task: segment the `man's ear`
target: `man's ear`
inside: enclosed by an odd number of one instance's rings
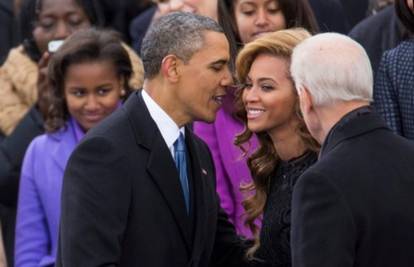
[[[302,114],[308,114],[313,111],[314,107],[314,105],[312,97],[309,91],[306,87],[303,87],[299,92],[300,108],[302,112]]]
[[[161,70],[163,77],[171,82],[177,82],[179,77],[178,72],[178,66],[180,63],[178,58],[174,55],[167,55],[162,61],[161,66]]]

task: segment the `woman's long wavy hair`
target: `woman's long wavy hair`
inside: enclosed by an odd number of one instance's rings
[[[46,100],[48,103],[48,109],[45,115],[45,127],[47,132],[55,132],[64,126],[70,115],[68,110],[64,92],[65,77],[68,69],[71,65],[77,64],[99,62],[109,62],[113,65],[118,77],[124,81],[123,88],[124,92],[123,99],[127,98],[132,90],[129,85],[129,81],[132,74],[132,65],[128,53],[124,48],[118,34],[112,31],[99,30],[91,28],[90,29],[80,30],[71,35],[51,58],[48,68],[48,76],[50,84],[50,94]]]
[[[242,186],[242,190],[248,194],[247,198],[242,203],[246,212],[246,219],[245,223],[252,231],[255,237],[255,245],[247,251],[247,258],[252,259],[254,254],[260,245],[259,230],[254,221],[261,216],[263,212],[269,191],[270,180],[274,174],[280,160],[278,154],[270,137],[266,132],[260,132],[256,134],[259,141],[259,146],[257,150],[249,156],[247,162],[253,178],[253,182],[247,185]],[[240,51],[236,61],[236,69],[238,79],[241,85],[246,82],[246,78],[255,59],[260,55],[265,54],[285,59],[289,64],[294,47],[307,38],[311,36],[309,32],[302,28],[292,28],[294,29],[283,30],[268,34],[249,43]],[[247,116],[245,108],[242,102],[243,85],[236,94],[236,115],[244,124],[245,128],[243,132],[236,137],[235,144],[241,148],[244,153],[248,152],[245,147],[253,134],[247,127]],[[301,138],[307,150],[318,151],[319,147],[318,143],[312,137],[307,129],[300,112],[298,100],[296,103],[296,112],[299,123],[296,131]]]

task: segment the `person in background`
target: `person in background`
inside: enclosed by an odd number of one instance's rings
[[[367,52],[370,59],[374,74],[377,74],[379,65],[384,52],[397,46],[403,41],[408,39],[410,35],[398,17],[394,5],[390,4],[374,14],[368,17],[359,23],[349,32],[348,36],[361,44]]]
[[[374,106],[394,132],[414,141],[414,109],[412,101],[414,94],[414,77],[413,73],[414,63],[414,39],[412,37],[403,42],[397,47],[386,52],[383,55],[375,82],[374,95]],[[396,12],[401,21],[410,33],[414,33],[414,25],[413,0],[396,0],[395,4]]]
[[[51,58],[48,69],[51,89],[50,104],[49,110],[45,117],[46,134],[36,137],[31,143],[25,155],[21,173],[17,214],[15,248],[15,267],[34,266],[47,266],[54,265],[57,250],[60,209],[60,200],[64,169],[71,153],[84,134],[117,109],[130,92],[129,81],[132,74],[132,66],[128,54],[114,33],[91,29],[78,31],[69,37],[58,51]]]
[[[154,1],[150,0],[120,0],[116,1],[112,0],[100,0],[101,5],[102,5],[106,21],[105,26],[115,30],[121,34],[123,39],[127,44],[131,44],[131,37],[129,31],[129,26],[133,19],[140,14],[155,5]]]
[[[246,129],[236,139],[236,144],[242,148],[255,132],[259,142],[258,149],[248,158],[248,165],[254,181],[244,189],[249,191],[250,197],[243,201],[247,215],[246,224],[252,228],[255,235],[255,244],[248,252],[248,258],[257,260],[262,264],[269,266],[291,267],[290,249],[291,199],[293,188],[300,175],[317,160],[318,144],[310,135],[300,113],[298,98],[289,70],[291,55],[294,47],[311,36],[305,29],[290,29],[268,34],[249,43],[241,50],[238,56],[236,65],[238,79],[242,86],[235,99],[238,104],[237,114],[241,117]],[[262,227],[259,232],[254,222],[259,216],[263,216]]]
[[[104,25],[104,18],[102,14],[102,8],[97,0],[25,0],[21,11],[20,22],[22,26],[21,31],[24,38],[23,44],[16,48],[11,50],[6,61],[0,69],[0,129],[5,135],[9,135],[13,130],[21,119],[36,102],[39,90],[37,90],[39,71],[38,61],[41,67],[47,66],[48,48],[49,42],[55,40],[63,40],[78,29],[88,28],[92,26],[100,27]],[[134,87],[139,87],[142,83],[142,64],[139,58],[135,54],[130,53],[132,59],[134,63]]]
[[[314,13],[319,26],[320,32],[336,32],[346,34],[350,31],[350,26],[346,15],[343,7],[340,0],[308,0],[311,6]]]
[[[291,239],[293,267],[363,267],[367,266],[386,267],[402,267],[411,266],[414,261],[412,249],[414,241],[414,208],[412,204],[414,200],[414,143],[393,133],[379,115],[375,113],[370,105],[373,89],[373,77],[369,59],[362,46],[347,36],[334,33],[323,33],[307,39],[295,48],[292,57],[291,72],[299,97],[302,114],[311,135],[322,145],[318,160],[314,165],[304,172],[295,185],[292,200],[292,222]]]
[[[345,12],[346,18],[348,22],[351,29],[358,23],[364,19],[368,16],[367,12],[368,14],[369,2],[372,0],[340,0],[342,6]]]
[[[19,16],[21,31],[24,37],[22,44],[11,50],[5,63],[0,68],[0,128],[7,136],[0,144],[0,217],[9,265],[13,266],[14,231],[18,188],[21,166],[26,149],[35,136],[44,133],[43,120],[40,109],[48,110],[48,104],[43,101],[38,101],[38,95],[48,94],[47,63],[49,55],[47,51],[48,43],[53,40],[66,38],[72,33],[80,29],[103,26],[104,22],[99,2],[95,0],[23,0]],[[130,81],[131,87],[140,89],[143,79],[143,69],[141,60],[131,49],[126,47],[129,53],[133,66],[134,73]],[[47,99],[45,96],[39,99]]]
[[[244,145],[247,150],[245,156],[234,143],[235,136],[243,131],[244,127],[241,121],[234,116],[235,87],[228,87],[227,94],[224,100],[222,108],[218,111],[215,122],[211,124],[196,121],[193,126],[195,133],[207,143],[212,153],[216,170],[217,182],[217,189],[223,209],[227,212],[231,221],[235,224],[238,234],[248,237],[252,237],[252,233],[249,227],[245,225],[245,213],[242,203],[245,197],[239,186],[248,184],[252,182],[251,174],[246,162],[247,157],[256,149],[258,142],[254,136]],[[312,32],[318,32],[317,24],[307,0],[266,0],[226,0],[219,3],[223,6],[219,6],[219,21],[227,31],[227,36],[233,36],[234,43],[230,43],[233,56],[237,55],[237,50],[244,45],[267,33],[293,27],[303,27]]]

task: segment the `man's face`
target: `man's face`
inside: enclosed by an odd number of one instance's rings
[[[182,109],[184,120],[188,122],[198,120],[209,122],[213,122],[217,112],[221,105],[224,97],[226,93],[225,88],[232,83],[232,78],[228,67],[229,57],[229,44],[224,34],[207,30],[204,34],[204,46],[196,52],[187,63],[182,62],[177,69],[179,75],[179,79],[176,93],[176,107]]]

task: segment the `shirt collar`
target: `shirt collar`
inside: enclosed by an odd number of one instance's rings
[[[179,136],[180,132],[184,135],[185,134],[184,127],[178,128],[177,124],[173,121],[171,117],[155,102],[145,90],[142,90],[142,96],[145,103],[152,118],[155,122],[163,138],[166,143],[168,148],[171,148]]]

